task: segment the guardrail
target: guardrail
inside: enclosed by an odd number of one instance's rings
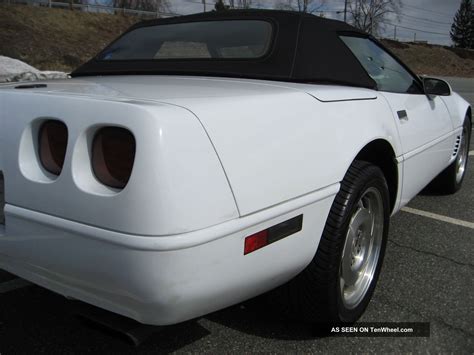
[[[57,2],[49,0],[0,0],[0,3],[13,4],[19,4],[37,6],[41,6],[53,8],[60,8],[67,9],[85,11],[83,12],[99,13],[120,14],[150,17],[161,17],[159,18],[168,17],[179,16],[179,14],[170,12],[152,11],[139,10],[126,8],[119,8],[111,6],[92,4],[82,4],[66,2]]]

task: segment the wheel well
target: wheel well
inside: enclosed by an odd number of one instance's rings
[[[398,190],[398,170],[394,151],[391,145],[386,140],[379,139],[367,144],[358,154],[354,160],[361,160],[369,162],[379,167],[382,171],[386,179],[389,191],[391,211],[394,209]]]

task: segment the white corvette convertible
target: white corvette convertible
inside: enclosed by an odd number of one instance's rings
[[[470,106],[442,80],[418,77],[375,39],[341,22],[291,12],[255,10],[205,14],[147,21],[134,26],[93,59],[72,73],[72,79],[0,86],[0,169],[5,176],[5,223],[0,230],[0,268],[56,292],[149,324],[164,325],[188,320],[273,290],[269,296],[290,315],[312,321],[355,321],[364,312],[374,290],[381,268],[387,239],[390,217],[429,183],[448,194],[460,189],[466,169],[472,117]]]

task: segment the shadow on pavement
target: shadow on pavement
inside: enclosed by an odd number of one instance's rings
[[[152,336],[143,343],[140,347],[136,348],[114,333],[84,321],[75,316],[68,300],[63,297],[36,286],[32,286],[24,289],[13,291],[6,294],[0,295],[0,350],[1,354],[32,353],[84,353],[88,352],[101,353],[154,353],[159,352],[167,353],[176,351],[209,335],[211,333],[195,321],[188,322],[174,326],[164,327],[162,332]]]
[[[307,340],[316,338],[314,327],[307,323],[288,320],[278,315],[278,312],[266,305],[263,298],[257,298],[246,302],[246,303],[228,308],[208,315],[205,318],[211,321],[240,332],[259,337],[280,340]]]

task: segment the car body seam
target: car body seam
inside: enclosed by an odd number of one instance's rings
[[[315,203],[335,196],[339,190],[341,184],[337,183],[284,202],[248,215],[226,221],[216,225],[193,231],[180,234],[162,235],[158,236],[148,235],[137,235],[115,231],[92,225],[83,223],[10,204],[5,204],[5,215],[32,221],[47,226],[58,226],[63,229],[90,239],[99,240],[106,243],[122,246],[136,250],[169,251],[191,248],[217,240],[267,221],[289,213]],[[0,237],[3,231],[0,230]]]

